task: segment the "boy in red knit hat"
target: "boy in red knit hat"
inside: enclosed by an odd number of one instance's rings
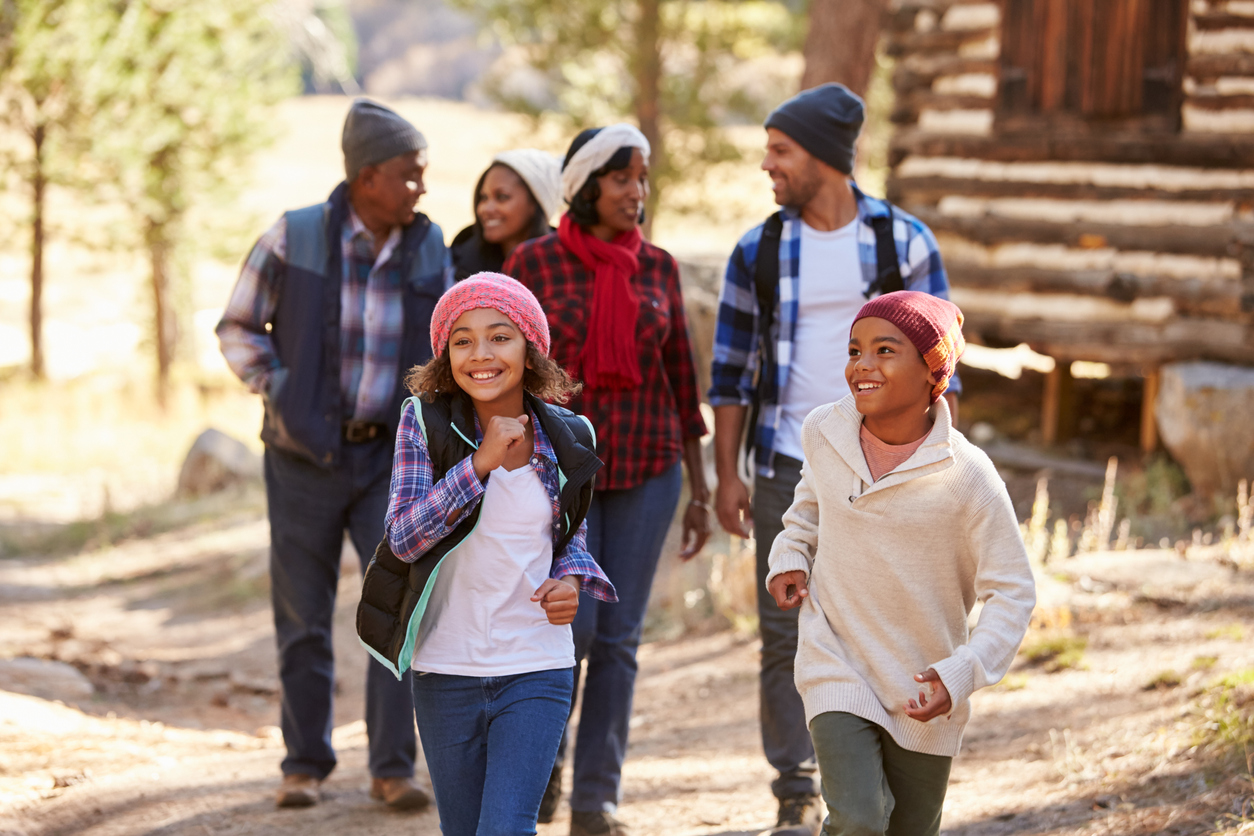
[[[952,303],[923,293],[903,291],[880,296],[862,306],[851,329],[846,377],[852,394],[810,413],[803,425],[803,476],[771,551],[767,588],[782,609],[801,607],[795,674],[819,764],[827,836],[929,836],[938,832],[952,758],[958,753],[974,690],[998,682],[1014,659],[1036,601],[1033,578],[1009,496],[990,460],[953,427],[943,394],[964,348],[961,312]],[[985,604],[975,628],[968,632],[967,617],[976,599]]]

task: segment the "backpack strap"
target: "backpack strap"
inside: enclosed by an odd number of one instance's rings
[[[759,356],[757,390],[747,427],[745,447],[747,456],[752,451],[756,441],[756,429],[763,401],[769,399],[774,400],[777,382],[775,348],[771,335],[775,312],[780,277],[779,248],[782,235],[783,219],[781,212],[775,212],[767,218],[763,224],[754,267],[754,283],[759,313],[758,323]]]
[[[764,223],[755,261],[754,281],[759,311],[759,338],[763,353],[758,385],[759,392],[769,394],[773,391],[774,375],[765,374],[766,370],[774,368],[774,347],[770,336],[773,324],[780,277],[779,249],[782,233],[783,217],[777,212],[769,216]]]
[[[869,287],[864,295],[868,298],[904,289],[904,282],[901,274],[893,228],[894,224],[894,214],[892,204],[887,204],[889,211],[888,217],[878,216],[870,219],[876,238],[876,250],[877,274],[874,283]]]

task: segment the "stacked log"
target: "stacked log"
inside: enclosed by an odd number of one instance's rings
[[[1081,125],[1034,131],[997,121],[1001,4],[974,0],[897,0],[887,36],[888,52],[896,58],[894,120],[898,126],[890,147],[888,198],[925,221],[938,235],[957,301],[966,311],[968,338],[991,345],[1027,344],[1064,362],[1087,360],[1153,370],[1165,362],[1203,358],[1254,366],[1254,14],[1249,3],[1191,0],[1182,116],[1169,131],[1157,124],[1099,129]]]

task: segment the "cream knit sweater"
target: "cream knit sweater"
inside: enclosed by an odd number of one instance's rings
[[[1012,663],[1035,605],[1034,581],[1015,515],[1004,485],[987,456],[953,428],[943,398],[939,402],[934,427],[924,443],[906,462],[873,483],[858,440],[862,418],[851,394],[839,402],[814,409],[803,423],[802,440],[805,456],[801,480],[770,555],[768,580],[781,573],[801,569],[809,574],[809,595],[801,607],[795,681],[805,705],[807,723],[823,712],[849,712],[884,727],[901,747],[926,754],[956,756],[970,712],[969,696],[975,689],[998,682]],[[922,723],[905,715],[903,708],[921,689],[912,676],[934,667],[954,700],[951,714]],[[967,618],[976,599],[985,603],[976,627],[969,634]]]

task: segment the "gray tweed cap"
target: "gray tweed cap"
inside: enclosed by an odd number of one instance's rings
[[[357,98],[352,102],[343,127],[342,146],[345,162],[346,179],[351,183],[363,167],[380,163],[399,155],[427,149],[427,142],[422,134],[409,122],[394,111],[382,105],[364,98]]]

